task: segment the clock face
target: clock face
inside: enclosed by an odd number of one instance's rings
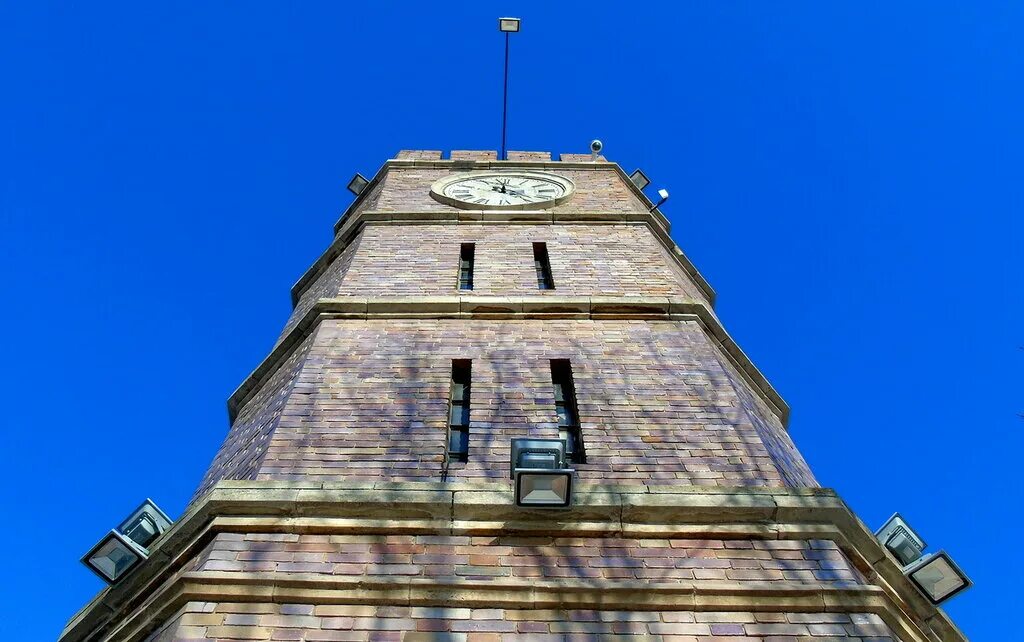
[[[565,202],[575,189],[571,180],[552,174],[537,172],[494,171],[455,175],[436,182],[431,189],[431,195],[438,201],[464,209],[517,210],[544,209]]]

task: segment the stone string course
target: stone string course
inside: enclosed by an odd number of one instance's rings
[[[391,296],[529,296],[546,297],[569,296],[680,296],[707,303],[704,294],[683,272],[645,225],[511,225],[464,224],[368,225],[301,297],[285,329],[286,334],[319,298]],[[546,242],[555,286],[554,290],[538,290],[533,255],[534,242]],[[457,290],[461,243],[475,243],[474,289]]]
[[[879,617],[868,613],[787,613],[660,611],[528,610],[490,608],[424,607],[356,605],[269,604],[190,602],[168,626],[150,636],[146,642],[185,642],[193,640],[298,640],[312,642],[358,641],[431,642],[591,642],[623,640],[641,642],[900,642]]]

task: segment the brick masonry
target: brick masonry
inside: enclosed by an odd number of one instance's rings
[[[287,640],[324,641],[467,642],[589,642],[621,640],[643,642],[887,642],[899,640],[877,615],[866,613],[784,613],[664,611],[526,610],[487,608],[295,604],[266,604],[191,602],[164,629],[153,634],[147,642],[182,642],[188,640]]]
[[[596,295],[603,296],[681,296],[708,303],[704,294],[671,258],[645,225],[562,225],[432,224],[420,225],[372,224],[365,227],[300,298],[283,332],[288,333],[318,299],[336,297],[453,295],[528,296]],[[556,289],[538,291],[532,243],[546,242]],[[474,290],[457,290],[460,244],[475,243]]]
[[[323,317],[292,335],[320,299],[477,296],[670,297],[710,308],[707,296],[638,215],[648,207],[607,162],[584,168],[590,154],[562,154],[563,169],[544,166],[575,181],[577,193],[553,213],[598,216],[562,223],[559,219],[476,223],[469,221],[366,221],[340,226],[338,239],[303,286],[278,344],[287,351],[247,397],[196,494],[201,497],[218,479],[271,482],[441,482],[508,484],[509,439],[526,436],[553,438],[558,434],[549,360],[569,359],[573,371],[587,461],[576,465],[579,482],[628,486],[690,485],[736,487],[817,487],[817,483],[775,412],[743,377],[702,323],[694,318],[430,318]],[[209,576],[214,584],[271,576],[299,583],[344,581],[346,587],[376,582],[502,583],[582,583],[602,590],[617,583],[679,587],[699,583],[748,583],[760,590],[866,590],[871,582],[833,541],[822,539],[723,539],[664,530],[637,538],[585,535],[508,534],[504,535],[398,534],[378,525],[371,533],[352,527],[340,534],[219,530],[196,546],[195,554],[169,578]],[[254,602],[190,602],[148,634],[149,642],[216,640],[392,640],[410,642],[487,642],[577,640],[800,642],[899,640],[878,615],[865,612],[807,613],[786,602],[781,612],[715,611],[536,610],[341,603],[284,603],[255,594]],[[405,151],[384,172],[343,222],[361,212],[430,213],[459,211],[429,198],[429,186],[440,178],[494,161],[495,152],[453,151],[446,167],[440,151]],[[452,359],[473,360],[469,462],[444,462]],[[556,290],[537,290],[532,251],[532,242],[547,243]],[[456,290],[460,243],[476,243],[474,291]],[[551,163],[546,152],[509,152],[511,161]]]
[[[556,580],[561,579],[634,580],[667,583],[701,580],[724,580],[849,585],[864,584],[864,579],[833,541],[825,540],[765,540],[589,538],[578,537],[375,535],[328,535],[261,533],[221,533],[200,554],[193,570],[248,573],[263,572],[318,574],[378,579],[382,577],[414,577],[442,580],[471,579],[481,581],[516,579]]]
[[[547,210],[556,214],[593,213],[647,213],[648,209],[620,178],[619,174],[606,166],[593,169],[561,169],[541,168],[535,171],[554,172],[573,181],[576,187],[574,195],[568,201]],[[481,170],[447,168],[415,167],[411,168],[395,168],[389,171],[384,179],[380,195],[373,206],[375,211],[420,212],[459,212],[458,208],[438,202],[430,196],[429,188],[436,181],[454,174]]]
[[[297,376],[304,365],[313,339],[309,338],[301,344],[273,375],[240,413],[196,492],[197,496],[202,495],[212,484],[221,479],[254,479],[276,428]]]
[[[697,323],[614,320],[503,321],[461,320],[345,320],[323,321],[307,339],[243,406],[196,496],[219,479],[318,480],[431,480],[443,473],[450,360],[472,358],[474,375],[470,462],[452,464],[446,473],[453,479],[506,479],[509,439],[518,436],[556,437],[549,359],[568,358],[573,365],[588,461],[579,467],[581,481],[718,485],[813,486],[818,485],[776,416],[744,380]],[[521,223],[505,224],[385,223],[364,225],[302,294],[278,342],[289,334],[317,301],[324,298],[418,296],[672,296],[710,304],[645,224]],[[455,209],[429,198],[429,185],[456,169],[402,166],[389,169],[360,206],[363,210],[439,211]],[[618,174],[602,163],[593,169],[558,170],[576,182],[576,195],[556,210],[610,214],[647,211]],[[547,242],[556,290],[537,290],[532,251],[533,242]],[[474,290],[461,292],[456,286],[460,243],[475,243]],[[493,152],[456,151],[455,160],[491,160]],[[402,152],[400,159],[435,160],[441,152]],[[543,152],[516,152],[517,160],[544,158]]]
[[[239,416],[202,489],[219,478],[282,480],[438,480],[442,479],[451,360],[472,359],[473,379],[469,463],[451,463],[448,479],[507,480],[510,438],[518,436],[557,437],[550,359],[571,360],[588,462],[577,466],[580,481],[633,484],[649,483],[776,486],[817,484],[777,418],[748,389],[696,321],[580,320],[339,319],[322,321],[302,349],[301,365],[294,358],[264,387],[288,391],[252,399]]]

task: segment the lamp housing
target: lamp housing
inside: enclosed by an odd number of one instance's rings
[[[653,204],[649,211],[653,212],[656,210],[667,201],[669,197],[669,193],[667,189],[659,189],[658,192],[660,199],[657,203]]]
[[[499,30],[502,32],[512,33],[519,32],[520,28],[521,19],[512,17],[503,17],[499,19]]]
[[[510,452],[510,476],[514,481],[514,496],[516,506],[532,508],[569,508],[572,500],[573,478],[575,470],[566,466],[565,441],[558,439],[532,439],[518,438],[512,440]]]
[[[369,183],[367,179],[357,172],[350,181],[347,186],[347,189],[352,193],[357,196],[364,190]]]
[[[150,499],[148,498],[125,519],[116,530],[133,541],[141,548],[147,549],[154,540],[171,526],[172,520]]]
[[[574,470],[566,468],[546,469],[516,468],[514,472],[515,504],[520,507],[531,508],[569,508],[571,504]]]
[[[629,178],[638,189],[643,190],[649,185],[651,181],[643,171],[639,168],[630,174]]]
[[[905,567],[920,559],[927,545],[923,539],[906,521],[898,512],[893,514],[875,534],[876,539]]]
[[[98,542],[82,557],[81,562],[85,565],[108,584],[113,584],[121,579],[148,557],[147,552],[127,536],[120,533],[116,530],[112,530]]]
[[[147,498],[123,520],[117,528],[112,530],[90,549],[80,561],[108,583],[115,583],[149,556],[150,548],[160,535],[169,529],[173,522],[151,499]]]
[[[904,573],[933,604],[940,604],[973,585],[971,581],[945,551],[940,551],[923,557],[915,563],[904,569]]]

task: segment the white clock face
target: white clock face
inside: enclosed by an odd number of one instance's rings
[[[571,196],[574,188],[573,183],[567,179],[553,174],[537,172],[496,171],[457,175],[437,181],[431,188],[431,195],[438,201],[464,209],[504,209],[523,210],[548,208],[563,202]]]

